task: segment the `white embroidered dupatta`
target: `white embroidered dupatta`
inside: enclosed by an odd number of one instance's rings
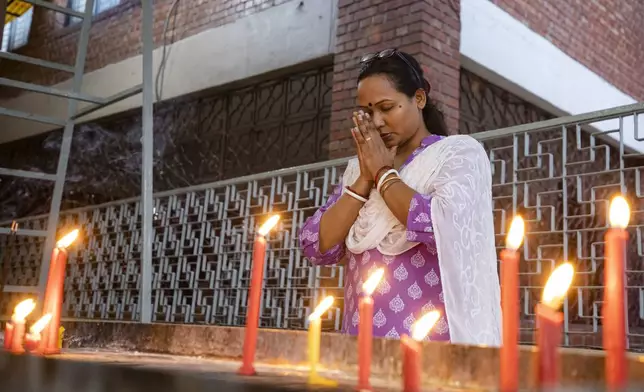
[[[436,242],[451,343],[500,346],[501,332],[500,286],[498,277],[493,225],[490,163],[484,148],[474,139],[464,134],[447,137],[431,145],[417,155],[400,173],[402,180],[413,189],[424,195],[431,196],[431,219]],[[391,212],[377,191],[373,190],[368,201],[361,210],[346,239],[347,248],[353,253],[359,254],[367,250],[377,248],[383,255],[399,255],[419,244],[406,240],[406,225],[400,223]],[[343,178],[343,184],[352,184],[359,175],[359,165],[356,158],[349,162]]]

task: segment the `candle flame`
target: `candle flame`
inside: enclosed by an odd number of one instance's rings
[[[615,228],[626,228],[628,225],[630,217],[630,208],[628,203],[623,196],[616,196],[611,202],[609,212],[609,221],[611,226]]]
[[[12,321],[20,322],[24,321],[27,316],[34,310],[36,305],[33,299],[28,299],[19,303],[14,309],[12,317]]]
[[[574,274],[574,267],[569,263],[564,263],[555,269],[551,274],[544,288],[542,296],[542,303],[554,309],[558,309],[561,305],[566,294],[572,282]]]
[[[362,288],[367,296],[373,295],[372,294],[377,287],[381,280],[384,275],[384,268],[379,268],[371,274],[367,280],[363,284]]]
[[[521,245],[523,241],[525,232],[525,226],[524,221],[521,216],[518,215],[513,218],[509,231],[509,232],[506,238],[506,248],[513,250],[517,250]]]
[[[310,315],[308,320],[314,320],[318,319],[330,308],[334,301],[334,297],[332,296],[326,296],[320,303]]]
[[[263,236],[267,235],[275,226],[278,222],[281,216],[277,215],[273,215],[262,225],[258,231],[259,234]]]
[[[80,230],[76,229],[66,235],[62,238],[56,243],[56,247],[64,249],[70,246],[77,238],[79,234],[79,231]]]
[[[30,333],[35,335],[36,334],[40,334],[50,321],[52,317],[53,316],[49,313],[42,317],[37,321],[30,327]]]
[[[412,325],[411,330],[411,336],[413,340],[419,341],[423,340],[430,332],[440,317],[440,313],[438,310],[434,310],[427,313],[420,318]]]

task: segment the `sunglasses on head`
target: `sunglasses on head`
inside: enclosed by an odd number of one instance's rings
[[[414,76],[419,84],[419,86],[424,86],[424,81],[418,72],[412,65],[405,56],[400,53],[397,49],[393,48],[389,49],[386,49],[379,52],[364,55],[361,59],[360,63],[363,67],[367,67],[376,60],[381,59],[389,58],[393,56],[396,56],[403,61],[412,72],[413,72]]]

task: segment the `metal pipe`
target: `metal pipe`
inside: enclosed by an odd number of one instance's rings
[[[61,204],[75,123],[72,118],[77,111],[78,101],[74,99],[68,99],[68,106],[66,123],[63,134],[59,156],[55,182],[47,225],[47,237],[43,249],[38,288],[39,297],[38,302],[39,306],[42,307],[47,281],[49,270],[49,259],[55,243]],[[77,94],[81,90],[84,73],[87,50],[94,6],[94,0],[87,0],[85,6],[84,18],[82,22],[78,44],[74,75],[72,85],[72,92]]]
[[[28,91],[50,95],[65,98],[88,102],[91,103],[100,104],[104,103],[104,99],[85,95],[80,93],[80,91],[67,91],[54,88],[47,86],[43,86],[0,77],[0,86],[5,86]]]
[[[0,228],[0,234],[7,235],[25,236],[34,237],[45,237],[47,236],[47,232],[42,230],[37,230],[19,229],[15,231],[14,232],[11,228],[1,227]]]
[[[0,52],[0,59],[4,59],[14,61],[21,62],[43,67],[62,71],[72,73],[74,72],[74,67],[69,65],[61,64],[48,61],[31,57],[9,52]]]
[[[547,120],[514,126],[476,133],[471,136],[480,141],[497,138],[510,135],[556,128],[566,125],[584,123],[598,122],[609,119],[613,119],[619,116],[628,115],[639,112],[644,112],[644,102],[633,104],[592,112],[577,115],[560,117]]]
[[[154,85],[153,68],[153,6],[151,0],[142,0],[142,29],[143,57],[143,93],[142,116],[142,184],[141,196],[142,204],[142,216],[143,246],[142,253],[140,305],[141,313],[140,322],[145,323],[151,323],[152,315],[152,297],[151,293],[152,271],[153,219],[153,142],[153,106],[154,102],[153,89]]]
[[[50,117],[20,111],[6,108],[0,107],[0,115],[24,119],[41,123],[59,126],[64,126],[65,122],[62,120]]]
[[[40,180],[55,181],[56,179],[56,175],[39,172],[27,171],[24,170],[12,169],[0,167],[0,175],[12,176],[17,177],[36,179]]]
[[[43,1],[39,0],[22,0],[23,2],[31,4],[37,6],[49,9],[53,11],[67,15],[73,16],[79,18],[85,18],[86,16],[85,12],[80,12],[67,7],[62,7],[57,5],[52,2]]]
[[[0,46],[1,46],[3,39],[4,30],[5,24],[6,12],[7,4],[7,0],[0,0]]]
[[[143,89],[143,85],[139,85],[132,87],[106,98],[104,103],[91,106],[80,110],[71,118],[75,120],[82,117],[101,109],[105,107],[118,102],[136,95],[140,93]]]

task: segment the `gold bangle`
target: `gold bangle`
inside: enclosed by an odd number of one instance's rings
[[[382,194],[382,189],[384,189],[385,185],[394,181],[400,180],[400,177],[394,175],[387,178],[385,179],[380,186],[380,191]]]
[[[399,179],[395,179],[397,180],[388,183],[387,186],[382,185],[380,193],[383,198],[386,191],[393,185],[397,183],[401,182],[403,181]]]

